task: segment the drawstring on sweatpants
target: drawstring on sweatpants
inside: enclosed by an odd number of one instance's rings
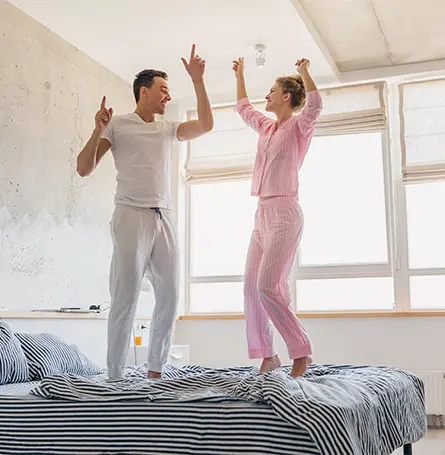
[[[162,213],[159,207],[152,207],[151,209],[155,211],[160,217],[161,221],[162,219]]]

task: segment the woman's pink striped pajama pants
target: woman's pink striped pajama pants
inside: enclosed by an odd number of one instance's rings
[[[304,328],[292,309],[288,281],[289,276],[300,240],[304,222],[303,215],[297,199],[290,197],[273,197],[269,198],[260,198],[255,218],[255,226],[253,231],[247,256],[244,287],[245,316],[246,322],[247,339],[250,358],[267,358],[276,355],[272,323],[284,339],[291,359],[296,359],[311,355],[311,344]]]

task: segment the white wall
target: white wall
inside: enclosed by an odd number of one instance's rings
[[[85,355],[101,367],[106,367],[106,348],[107,340],[105,319],[42,319],[6,319],[5,321],[11,328],[14,332],[26,332],[35,333],[48,332],[58,337],[71,344],[76,344]]]
[[[322,363],[388,365],[414,371],[445,371],[445,317],[410,317],[406,318],[357,318],[305,319],[303,322],[311,337],[314,347],[314,362]],[[217,367],[224,366],[258,364],[258,361],[248,359],[243,320],[183,320],[177,322],[174,338],[174,344],[190,344],[190,363]],[[105,366],[106,342],[106,319],[85,320],[61,319],[9,319],[5,321],[16,331],[40,332],[46,331],[60,337],[68,342],[77,344],[85,354],[101,366]],[[276,336],[277,348],[284,364],[289,362],[286,350],[281,338]],[[144,345],[149,336],[146,330]]]
[[[407,317],[405,318],[356,318],[304,319],[303,322],[312,340],[314,349],[314,361],[318,363],[389,365],[410,370],[429,371],[445,371],[445,317]],[[257,364],[259,362],[248,360],[244,329],[244,320],[184,320],[177,323],[175,335],[175,344],[190,344],[190,363],[217,366]],[[283,362],[289,362],[287,353],[281,338],[277,336],[277,348]]]

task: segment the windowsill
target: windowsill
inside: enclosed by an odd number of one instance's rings
[[[296,314],[299,319],[333,319],[362,318],[405,318],[428,317],[445,317],[445,310],[441,311],[419,311],[401,312],[379,311],[331,312],[301,312]],[[79,320],[83,319],[100,320],[108,320],[108,312],[104,313],[70,313],[38,312],[24,311],[20,312],[6,311],[0,311],[0,319],[74,319]],[[243,320],[245,316],[241,313],[232,313],[216,314],[201,314],[181,315],[176,319],[180,321],[207,320]],[[136,315],[135,320],[142,321],[151,321],[151,316]]]
[[[352,312],[301,312],[296,314],[299,319],[321,319],[344,318],[392,318],[435,317],[445,317],[445,310],[441,311],[418,311],[402,312],[378,311],[374,312],[370,311]],[[238,314],[201,314],[180,316],[178,320],[239,320],[244,319],[244,315],[240,313]]]

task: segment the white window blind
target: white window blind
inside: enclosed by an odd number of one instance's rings
[[[378,83],[321,90],[323,101],[323,113],[319,120],[315,132],[315,136],[327,136],[337,134],[352,134],[356,133],[384,131],[386,127],[386,110],[384,100],[384,95],[385,83],[381,82]]]
[[[247,126],[235,111],[234,105],[226,107],[213,108],[214,122],[214,129],[210,132],[195,140],[188,143],[188,153],[186,166],[188,180],[213,180],[250,177],[253,167],[257,146],[258,134]],[[264,111],[265,103],[254,103],[255,108]],[[192,111],[188,117],[193,120],[197,115],[196,111]]]
[[[214,129],[209,133],[196,140],[189,142],[186,165],[187,179],[193,181],[238,179],[251,176],[257,147],[257,134],[243,123],[233,106],[213,108],[215,124]],[[383,92],[385,86],[384,83],[362,85],[328,89],[321,90],[324,107],[323,113],[317,125],[315,135],[320,136],[381,131],[386,128],[386,115]],[[255,102],[254,107],[264,113],[265,102]],[[190,119],[196,118],[196,111],[192,111],[188,114]],[[267,114],[273,118],[272,114]]]
[[[406,183],[417,183],[445,179],[445,79],[440,79],[413,83],[408,83],[400,85],[402,162],[403,178]]]

